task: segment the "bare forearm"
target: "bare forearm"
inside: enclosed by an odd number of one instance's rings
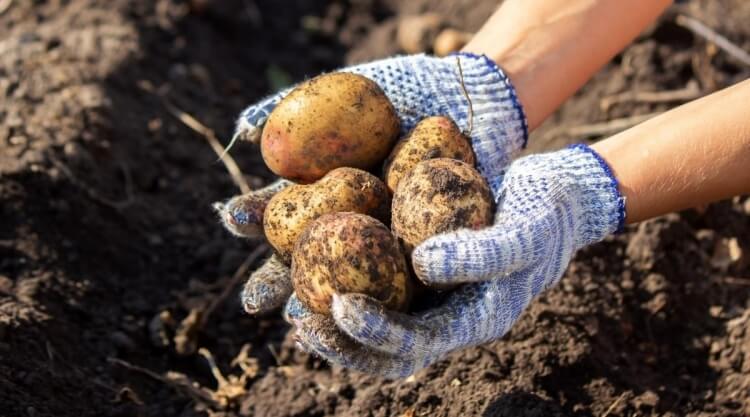
[[[573,94],[597,71],[630,42],[672,2],[668,0],[506,0],[464,49],[465,51],[485,54],[494,60],[507,72],[515,87],[525,111],[531,129],[535,128]]]
[[[694,207],[736,195],[750,192],[750,79],[739,84],[680,107],[592,146],[610,165],[620,185],[620,190],[626,198],[627,222],[633,223],[673,211]]]

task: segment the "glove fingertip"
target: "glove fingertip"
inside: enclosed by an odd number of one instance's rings
[[[332,306],[332,315],[337,325],[346,333],[352,335],[359,335],[363,329],[374,325],[375,318],[384,318],[386,314],[381,304],[376,300],[362,294],[345,294],[341,295],[334,295]]]
[[[230,147],[237,140],[248,141],[254,143],[259,143],[262,129],[270,114],[283,98],[291,89],[274,94],[255,104],[248,107],[242,111],[236,123],[235,133],[230,143]]]
[[[309,309],[303,305],[297,296],[296,293],[292,293],[288,300],[284,309],[283,316],[284,319],[287,323],[295,325],[302,321],[313,314]]]
[[[459,262],[458,255],[465,239],[458,233],[452,232],[435,236],[428,239],[416,247],[412,253],[412,264],[417,277],[423,282],[428,285],[434,284],[439,285],[450,283],[453,281],[454,268]]]
[[[237,122],[234,134],[227,148],[231,147],[237,140],[250,142],[256,144],[260,143],[262,128],[267,118],[267,114],[261,117],[253,118],[252,121],[245,117],[240,117]]]

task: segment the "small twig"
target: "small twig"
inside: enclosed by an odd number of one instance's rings
[[[742,286],[750,286],[750,279],[745,278],[733,277],[729,277],[714,278],[714,281],[721,284],[737,285]]]
[[[282,365],[282,360],[271,343],[267,344],[267,347],[270,352],[276,363],[277,367],[281,367]]]
[[[221,372],[209,350],[201,347],[198,352],[206,359],[210,368],[211,372],[217,383],[217,388],[211,392],[211,396],[220,407],[220,409],[225,410],[237,404],[238,400],[247,394],[246,385],[248,379],[255,377],[256,373],[247,373],[243,372],[240,376],[230,374],[227,378]]]
[[[242,172],[237,164],[231,156],[225,152],[223,147],[213,131],[201,123],[191,115],[179,109],[165,99],[164,98],[163,103],[168,111],[175,117],[188,127],[200,134],[206,139],[213,150],[224,164],[235,184],[239,187],[243,194],[250,192],[252,190],[247,183]]]
[[[648,91],[629,91],[619,94],[603,98],[600,102],[600,106],[603,111],[607,111],[612,105],[627,102],[656,103],[663,103],[675,101],[689,101],[703,96],[704,92],[698,87],[697,83],[690,81],[685,88],[675,90],[654,92]]]
[[[237,366],[241,368],[243,372],[243,375],[246,375],[251,378],[258,374],[258,362],[256,358],[250,358],[250,352],[252,345],[248,343],[245,343],[240,350],[240,351],[236,356],[230,363],[231,366]]]
[[[217,407],[217,403],[208,391],[193,382],[184,375],[165,376],[150,370],[130,363],[120,359],[110,357],[107,361],[123,367],[129,370],[141,373],[172,387],[177,391],[187,395],[195,400]]]
[[[468,115],[468,128],[466,133],[465,131],[465,135],[470,137],[473,130],[473,106],[472,102],[465,85],[463,73],[460,59],[460,55],[456,55],[456,60],[458,68],[459,74],[459,79],[462,91],[468,103],[469,110]]]
[[[712,43],[745,65],[750,66],[750,53],[744,50],[722,35],[718,33],[697,19],[684,15],[678,15],[676,18],[676,23],[690,30],[695,34],[700,36]]]
[[[661,111],[652,113],[611,120],[606,122],[567,127],[563,127],[550,130],[543,136],[543,141],[549,141],[560,135],[566,135],[580,138],[601,136],[610,135],[624,130],[646,121],[663,113]]]
[[[229,280],[222,279],[222,292],[216,296],[206,291],[205,301],[199,305],[201,306],[191,307],[187,316],[181,320],[173,338],[176,352],[181,355],[188,355],[194,353],[197,347],[197,339],[200,332],[205,328],[214,312],[230,295],[235,288],[247,274],[248,270],[257,259],[267,251],[268,247],[264,244],[257,247],[244,261]]]
[[[110,401],[114,403],[119,403],[123,402],[126,397],[128,399],[137,405],[141,406],[146,405],[140,398],[136,392],[131,388],[127,386],[123,386],[119,391],[115,391],[116,394],[114,399]]]
[[[120,201],[115,201],[103,196],[93,188],[88,185],[82,180],[76,176],[70,168],[54,156],[50,156],[51,162],[76,186],[82,189],[91,199],[100,203],[111,207],[117,210],[121,210],[132,204],[133,200],[132,184],[132,180],[129,169],[123,162],[120,166],[125,180],[126,198]]]
[[[253,250],[237,269],[228,283],[223,286],[223,291],[207,306],[200,319],[198,329],[202,329],[207,324],[208,320],[213,313],[232,293],[235,287],[245,278],[250,267],[263,255],[267,252],[268,248],[267,244],[261,244]]]
[[[625,396],[627,393],[627,391],[625,391],[614,401],[601,417],[607,417],[614,409]]]
[[[220,371],[214,359],[212,354],[208,350],[204,348],[200,348],[198,351],[199,354],[205,358],[209,365],[212,375],[219,385],[219,387],[229,385],[229,383]]]
[[[179,120],[189,128],[204,137],[218,157],[224,164],[232,179],[244,195],[252,190],[247,183],[242,172],[237,164],[231,156],[226,153],[214,131],[200,122],[194,117],[186,112],[181,110],[174,105],[165,97],[156,90],[153,85],[147,82],[143,82],[138,85],[141,89],[158,97],[169,113]]]

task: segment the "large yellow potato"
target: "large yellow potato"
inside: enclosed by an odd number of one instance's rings
[[[379,164],[388,154],[399,133],[400,125],[395,109],[382,90],[375,82],[363,76],[350,73],[332,73],[319,76],[302,83],[290,92],[271,113],[263,129],[261,140],[261,153],[266,164],[274,173],[285,178],[302,183],[313,182],[335,168],[347,166],[366,169]]]
[[[329,314],[333,293],[364,293],[382,302],[386,308],[396,310],[405,310],[410,300],[412,290],[406,262],[399,243],[384,224],[371,217],[359,213],[344,212],[323,215],[309,225],[296,243],[292,258],[291,272],[294,289],[301,302],[314,312],[322,314]]]
[[[450,158],[460,160],[474,167],[477,162],[469,139],[450,118],[443,116],[435,116],[426,118],[420,121],[409,134],[398,142],[386,160],[384,166],[384,179],[390,191],[394,192],[399,181],[420,162],[424,160],[438,158]]]
[[[266,206],[263,216],[264,234],[284,262],[290,262],[293,248],[297,239],[310,222],[324,214],[345,211],[367,214],[385,222],[389,219],[390,198],[384,183],[380,179],[369,173],[358,169],[345,167],[334,170],[315,183],[307,185],[294,184],[284,189],[273,196]]]
[[[493,216],[493,203],[488,185],[480,173],[466,163],[456,160],[444,158],[439,158],[421,162],[400,181],[393,197],[392,210],[392,231],[402,242],[409,255],[414,247],[433,235],[465,228],[480,229],[491,224]]]

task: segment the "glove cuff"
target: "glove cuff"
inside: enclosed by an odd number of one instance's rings
[[[426,58],[435,64],[423,69],[435,75],[428,79],[428,87],[439,108],[454,120],[471,138],[474,151],[477,157],[477,168],[487,178],[495,176],[526,146],[528,139],[528,125],[524,110],[509,79],[499,66],[487,56],[468,53],[458,53],[442,58]]]
[[[450,55],[446,58],[455,57],[461,59],[463,78],[464,83],[468,92],[474,108],[474,123],[480,123],[492,117],[487,117],[483,112],[497,112],[499,105],[505,115],[504,122],[515,132],[513,136],[519,139],[516,144],[520,150],[526,147],[529,134],[526,115],[515,89],[510,80],[500,66],[484,54],[476,54],[468,52],[458,52]],[[486,100],[492,101],[494,107],[484,105]],[[490,129],[497,126],[486,126]],[[463,63],[468,61],[468,65]]]
[[[624,229],[626,214],[625,199],[620,192],[618,181],[608,164],[596,151],[584,144],[575,144],[569,146],[567,151],[575,155],[570,171],[581,191],[580,196],[580,204],[585,212],[581,218],[585,219],[580,229],[579,244],[582,246],[602,240],[606,236]]]

